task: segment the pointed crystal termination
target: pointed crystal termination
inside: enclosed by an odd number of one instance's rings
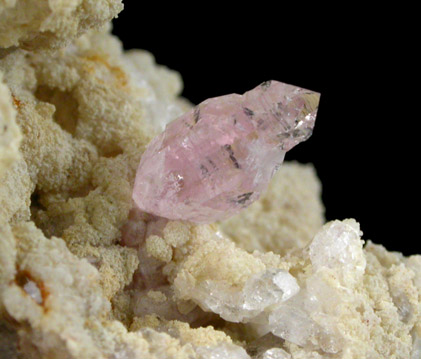
[[[137,171],[133,194],[133,198],[138,207],[143,211],[174,220],[185,220],[200,223],[208,223],[227,218],[253,203],[266,188],[271,178],[282,163],[286,152],[299,143],[309,138],[314,126],[320,94],[276,81],[268,81],[242,95],[234,94],[208,99],[167,125],[166,130],[152,140],[142,157]]]

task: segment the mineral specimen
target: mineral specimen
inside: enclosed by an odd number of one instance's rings
[[[233,94],[206,100],[168,125],[165,130],[150,143],[142,157],[137,173],[133,193],[133,198],[138,207],[142,210],[165,218],[187,220],[199,223],[209,223],[229,217],[254,202],[267,187],[271,178],[282,163],[286,152],[299,143],[310,137],[315,121],[320,94],[276,81],[268,81],[242,95]]]
[[[312,166],[286,162],[272,180],[267,192],[245,210],[224,222],[200,225],[157,217],[133,208],[132,187],[141,157],[147,145],[169,121],[193,107],[179,96],[183,82],[178,74],[154,63],[153,56],[141,50],[123,51],[119,40],[109,33],[109,26],[99,31],[93,31],[120,9],[120,0],[0,0],[0,47],[0,83],[0,359],[7,359],[328,359],[419,359],[421,355],[421,255],[404,256],[367,241],[364,247],[359,225],[353,220],[325,222],[320,195],[321,185]],[[228,151],[224,150],[225,158],[234,170]]]

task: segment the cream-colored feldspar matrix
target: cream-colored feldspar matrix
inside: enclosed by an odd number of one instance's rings
[[[156,218],[133,208],[132,193],[136,170],[146,145],[173,119],[192,109],[192,104],[179,96],[183,84],[178,74],[156,64],[150,54],[139,50],[123,52],[120,41],[110,34],[108,23],[123,8],[119,0],[44,1],[40,0],[0,0],[0,187],[0,358],[143,359],[363,359],[419,359],[421,355],[421,256],[406,257],[369,242],[363,247],[359,224],[352,219],[325,223],[320,195],[321,187],[312,166],[290,163],[283,165],[259,200],[237,215],[223,222],[203,226]]]

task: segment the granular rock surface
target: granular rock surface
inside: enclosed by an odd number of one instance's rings
[[[421,351],[421,255],[405,256],[363,239],[360,225],[353,219],[325,223],[320,194],[321,186],[312,166],[286,162],[274,177],[267,191],[253,205],[226,221],[203,225],[155,217],[136,209],[131,199],[137,166],[147,145],[171,120],[192,109],[192,105],[180,96],[182,85],[180,74],[156,64],[151,54],[141,50],[123,51],[120,41],[109,33],[107,22],[122,9],[120,1],[10,1],[0,0],[0,97],[0,358],[143,359],[287,359],[419,359]]]

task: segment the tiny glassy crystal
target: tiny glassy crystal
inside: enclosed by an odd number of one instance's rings
[[[133,194],[134,201],[141,210],[169,219],[188,220],[199,223],[209,223],[229,217],[254,202],[266,188],[272,176],[282,163],[286,152],[299,143],[309,138],[313,129],[320,97],[318,93],[275,81],[268,81],[242,95],[234,94],[208,99],[167,125],[166,130],[153,139],[143,155],[137,172]]]

